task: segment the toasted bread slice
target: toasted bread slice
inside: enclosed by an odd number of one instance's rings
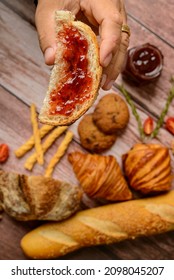
[[[52,125],[69,125],[74,122],[86,112],[91,106],[97,97],[102,73],[102,68],[99,62],[99,49],[96,36],[89,26],[79,21],[75,21],[75,17],[68,11],[56,11],[55,17],[56,23],[57,50],[56,52],[55,63],[51,73],[48,89],[39,115],[39,119],[42,123],[46,123]]]

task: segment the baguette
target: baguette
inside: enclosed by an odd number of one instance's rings
[[[58,223],[49,223],[41,226],[24,236],[21,242],[21,246],[25,254],[31,258],[38,259],[43,259],[56,258],[80,248],[88,246],[113,243],[128,239],[133,239],[139,236],[147,236],[174,230],[174,191],[171,191],[165,194],[155,197],[148,198],[129,201],[115,204],[111,204],[78,212],[78,213],[68,220]]]
[[[56,29],[57,47],[54,66],[51,73],[48,89],[39,116],[39,120],[43,123],[54,125],[69,125],[74,122],[90,108],[97,96],[102,73],[102,69],[99,63],[99,49],[96,36],[89,26],[79,21],[75,21],[75,16],[68,11],[56,11],[55,16]]]

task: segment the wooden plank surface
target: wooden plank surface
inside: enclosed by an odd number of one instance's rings
[[[26,159],[32,152],[27,153],[23,158],[17,159],[14,155],[14,150],[29,138],[32,132],[29,106],[33,101],[36,105],[39,112],[49,80],[50,68],[45,65],[43,59],[39,46],[36,31],[34,25],[34,9],[33,1],[27,0],[2,0],[0,4],[1,13],[0,24],[1,59],[0,94],[0,143],[5,142],[10,146],[10,157],[6,164],[0,165],[4,170],[13,171],[20,173],[31,174],[24,169],[24,164]],[[152,43],[160,48],[164,55],[164,68],[161,76],[157,83],[141,87],[134,86],[122,80],[122,75],[117,79],[112,91],[118,92],[116,85],[123,83],[130,93],[141,117],[142,121],[150,114],[156,120],[157,120],[165,102],[170,86],[170,78],[173,73],[174,42],[173,39],[173,15],[172,10],[173,2],[169,1],[165,4],[165,8],[162,0],[155,1],[150,5],[151,1],[136,0],[132,1],[126,0],[125,2],[129,13],[128,20],[132,33],[131,38],[130,47],[148,42]],[[174,238],[173,231],[159,236],[139,238],[133,241],[125,241],[118,244],[83,249],[66,256],[62,259],[174,259]],[[30,230],[40,224],[40,222],[28,222],[23,223],[15,221],[4,214],[0,226],[0,259],[26,259],[19,246],[22,236]],[[129,125],[122,135],[119,136],[113,148],[102,154],[111,154],[115,156],[121,167],[121,156],[131,148],[134,143],[140,141],[137,124],[133,115],[131,114]],[[77,150],[84,151],[80,145],[77,129],[79,120],[68,129],[74,132],[74,139],[65,155],[55,169],[53,177],[70,182],[77,185],[77,180],[67,159],[67,153]],[[50,159],[55,152],[63,137],[62,135],[46,154],[44,166],[34,165],[33,174],[43,174],[44,170]],[[169,147],[173,137],[163,126],[158,136],[154,141],[165,145]],[[100,90],[99,96],[96,102],[88,112],[92,112],[100,97],[108,93]],[[169,108],[168,116],[172,115],[174,111],[174,101]],[[159,23],[159,18],[164,18],[164,12],[168,15],[167,20]],[[88,206],[92,206],[91,201],[84,197],[84,203]],[[174,174],[174,160],[172,155],[172,171]],[[174,181],[172,186],[174,189]]]
[[[159,0],[158,1],[144,0],[135,1],[129,0],[125,0],[125,3],[129,17],[135,20],[136,22],[141,24],[144,28],[149,30],[154,33],[162,40],[167,44],[168,44],[172,47],[174,47],[174,31],[172,22],[174,22],[174,12],[173,14],[174,6],[174,1],[172,0],[167,1]],[[137,37],[140,35],[139,33]]]
[[[6,6],[11,10],[12,10],[22,18],[28,22],[30,24],[34,26],[35,26],[35,19],[34,21],[35,15],[35,11],[36,7],[35,6],[34,1],[30,0],[1,0],[1,4],[2,3]]]

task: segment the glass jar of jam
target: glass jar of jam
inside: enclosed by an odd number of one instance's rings
[[[163,55],[161,51],[155,46],[148,43],[145,44],[140,46],[134,47],[128,50],[124,68],[122,73],[124,78],[134,81],[135,83],[142,84],[148,83],[153,81],[157,79],[160,75],[162,70],[163,64]]]

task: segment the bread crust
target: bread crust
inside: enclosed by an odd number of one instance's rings
[[[71,218],[59,223],[46,224],[30,232],[22,239],[21,244],[24,253],[31,258],[40,259],[56,258],[83,247],[95,245],[114,243],[127,239],[133,239],[140,236],[147,236],[155,234],[159,234],[167,231],[174,230],[174,191],[172,191],[160,196],[123,202],[121,203],[111,204],[90,209],[79,212]]]
[[[75,21],[73,16],[70,12],[66,11],[57,11],[55,16],[56,22],[56,34],[63,30],[65,26],[71,26],[76,28],[80,32],[81,36],[85,37],[88,43],[88,50],[87,54],[88,62],[88,70],[92,77],[92,87],[90,93],[87,91],[88,94],[90,94],[90,98],[89,98],[81,104],[77,104],[77,105],[70,115],[66,115],[60,114],[53,115],[49,113],[50,105],[49,106],[50,98],[50,94],[55,88],[58,84],[59,86],[62,81],[65,82],[64,78],[65,75],[64,70],[66,66],[63,57],[64,45],[58,37],[57,42],[57,48],[55,60],[55,64],[53,68],[51,73],[50,80],[48,88],[39,116],[39,120],[44,123],[57,126],[58,125],[69,125],[76,121],[79,117],[83,115],[92,105],[97,97],[102,73],[102,68],[99,61],[99,48],[96,36],[92,30],[89,26],[79,21]]]
[[[2,206],[5,212],[15,219],[23,221],[34,220],[50,220],[59,221],[68,217],[74,213],[79,209],[82,193],[81,189],[77,186],[73,186],[65,182],[64,182],[50,178],[46,178],[42,176],[32,176],[20,175],[15,173],[11,173],[0,171],[0,194],[2,197]]]

